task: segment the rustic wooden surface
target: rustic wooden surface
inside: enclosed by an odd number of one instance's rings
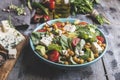
[[[8,75],[11,71],[15,64],[17,60],[20,55],[21,51],[25,45],[27,41],[25,38],[24,41],[23,41],[19,44],[16,46],[17,52],[16,59],[11,59],[6,61],[5,64],[0,67],[0,80],[5,80],[6,79]]]
[[[104,15],[110,20],[111,24],[109,25],[105,24],[105,25],[99,27],[105,34],[108,40],[108,48],[106,54],[100,60],[93,64],[84,68],[80,68],[79,70],[64,70],[56,69],[44,63],[40,62],[38,58],[33,52],[31,49],[29,44],[26,46],[22,52],[22,54],[18,60],[16,64],[9,75],[7,79],[8,80],[120,80],[120,39],[120,33],[119,35],[120,29],[120,0],[100,0],[100,5],[97,5],[96,8],[98,11]],[[77,16],[72,16],[72,17],[87,21],[90,23],[95,23],[83,15],[75,15]],[[30,26],[26,32],[25,33],[25,34],[29,34],[29,32],[35,27],[34,25],[30,25]]]

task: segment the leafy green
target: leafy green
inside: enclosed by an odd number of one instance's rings
[[[69,39],[65,36],[63,34],[60,38],[60,44],[65,51],[68,47],[69,48],[68,44],[68,40],[66,39]]]
[[[92,1],[88,0],[72,0],[70,1],[71,3],[71,12],[73,15],[73,12],[78,13],[90,13],[93,9],[93,5]]]
[[[77,44],[76,48],[82,50],[85,44],[86,43],[84,39],[81,39],[79,43]]]
[[[42,56],[45,55],[46,51],[44,46],[39,45],[38,44],[35,48],[38,53]]]
[[[57,44],[50,44],[48,47],[48,51],[52,50],[56,50],[60,52],[62,49],[62,47]]]
[[[84,54],[84,55],[80,57],[83,58],[85,60],[87,60],[89,57],[91,53],[91,50],[89,49],[87,49]]]
[[[34,45],[36,45],[40,43],[40,41],[39,40],[43,37],[40,35],[44,35],[45,33],[36,32],[32,32],[31,37],[32,40]]]
[[[95,27],[91,25],[88,25],[84,27],[80,27],[77,29],[77,33],[80,35],[78,35],[79,37],[89,41],[92,42],[96,40],[96,36],[95,31],[96,28]]]
[[[68,45],[71,50],[73,50],[72,46],[71,42],[72,44],[72,39],[70,38],[68,38]]]

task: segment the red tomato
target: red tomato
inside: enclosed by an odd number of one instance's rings
[[[97,36],[98,41],[99,40],[103,43],[104,42],[104,38],[101,36]]]
[[[50,10],[53,10],[55,7],[55,1],[54,0],[50,0],[50,7],[49,5]]]
[[[44,29],[41,29],[37,30],[37,32],[46,32],[48,30]]]
[[[47,15],[43,15],[44,20],[46,21],[50,20],[50,17]]]
[[[81,22],[78,24],[83,25],[87,25],[89,23],[85,22]]]
[[[57,22],[55,23],[59,29],[60,28],[62,27],[62,23],[61,22]]]
[[[80,39],[81,38],[74,38],[72,41],[72,46],[74,47],[79,43]]]
[[[55,62],[57,62],[59,58],[59,52],[55,50],[54,50],[52,51],[51,51],[48,57],[49,60]]]

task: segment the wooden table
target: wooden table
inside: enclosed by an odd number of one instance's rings
[[[33,52],[30,47],[29,42],[28,44],[24,49],[22,52],[22,53],[16,64],[10,73],[7,79],[8,80],[120,80],[120,0],[100,0],[100,5],[96,6],[96,8],[99,12],[103,14],[109,19],[111,23],[110,25],[106,25],[100,26],[99,27],[105,34],[108,40],[108,47],[107,51],[103,57],[100,60],[93,64],[84,68],[80,68],[79,70],[62,70],[53,68],[44,63],[40,62],[38,58]],[[75,15],[77,16],[72,16],[72,17],[87,21],[90,23],[95,23],[93,22],[87,18],[83,15]],[[29,30],[26,31],[25,33],[26,33],[30,30],[33,30],[30,28],[35,28],[34,25],[30,25]]]

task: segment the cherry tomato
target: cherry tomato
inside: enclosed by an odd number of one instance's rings
[[[62,23],[61,22],[57,22],[55,23],[59,29],[60,28],[62,27]]]
[[[83,25],[87,25],[89,23],[85,22],[81,22],[78,24]]]
[[[48,56],[48,58],[50,61],[57,62],[59,58],[59,52],[55,50],[54,50],[50,52]]]
[[[41,29],[37,30],[37,32],[46,32],[48,30],[44,29]]]
[[[98,41],[99,40],[103,43],[104,42],[104,38],[101,36],[97,36]]]
[[[46,21],[50,20],[50,17],[47,15],[43,15],[44,21]]]
[[[55,7],[55,1],[54,0],[50,0],[50,7],[49,5],[50,10],[53,10]]]
[[[74,47],[79,43],[80,39],[81,38],[74,38],[72,41],[72,46]]]

